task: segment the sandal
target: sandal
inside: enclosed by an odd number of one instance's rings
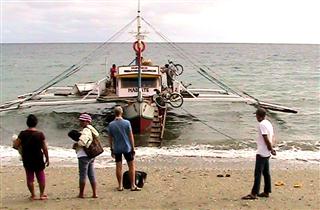
[[[119,188],[118,186],[117,191],[123,191],[124,190],[123,187],[121,187]]]
[[[48,198],[48,196],[46,195],[42,195],[41,197],[40,195],[40,200],[47,200]]]
[[[141,188],[135,187],[136,188],[131,188],[131,191],[141,191]]]
[[[28,199],[31,201],[37,200],[36,196],[30,196]]]
[[[269,193],[268,193],[263,192],[259,194],[256,196],[261,197],[269,197]]]
[[[247,200],[253,200],[257,199],[257,196],[250,194],[249,194],[245,196],[240,199]]]

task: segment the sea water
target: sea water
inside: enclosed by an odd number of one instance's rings
[[[319,161],[320,96],[319,45],[267,44],[245,44],[181,43],[170,45],[163,43],[149,43],[144,53],[144,58],[151,59],[154,64],[163,65],[170,60],[184,65],[184,72],[178,79],[186,83],[192,83],[192,88],[217,88],[198,73],[196,66],[200,65],[210,69],[210,73],[232,87],[243,91],[262,101],[274,103],[297,109],[297,114],[271,112],[268,117],[274,126],[280,158],[282,153],[284,158]],[[254,113],[255,108],[242,103],[208,102],[185,102],[182,108],[170,109],[168,113],[162,148],[148,148],[143,145],[144,136],[136,136],[139,155],[150,157],[161,155],[175,156],[236,157],[254,157],[255,143],[257,136],[257,123]],[[72,85],[78,82],[96,81],[107,75],[110,67],[114,63],[118,65],[127,65],[135,58],[131,43],[113,43],[102,46],[98,51],[94,51],[101,43],[64,44],[1,44],[1,103],[14,99],[19,95],[33,91],[75,63],[82,65],[83,69],[57,85]],[[95,104],[88,105],[36,108],[1,113],[0,117],[1,123],[1,157],[4,163],[11,157],[19,155],[10,149],[11,136],[26,128],[25,122],[27,114],[34,113],[40,118],[38,128],[44,132],[52,153],[57,158],[74,158],[74,151],[70,150],[72,143],[67,136],[68,131],[72,129],[79,129],[77,117],[82,112],[90,112],[94,118],[93,125],[100,131],[102,140],[107,146],[107,133],[105,129],[110,119],[111,110],[114,104]],[[181,54],[179,50],[183,50],[187,54]],[[92,57],[85,57],[91,53]]]

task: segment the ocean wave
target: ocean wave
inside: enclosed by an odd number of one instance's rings
[[[150,147],[136,147],[136,158],[145,160],[164,157],[186,157],[217,158],[228,161],[243,159],[244,160],[255,160],[255,151],[251,149],[235,150],[216,150],[212,145],[197,145],[195,146],[175,146],[158,148]],[[320,153],[316,151],[303,151],[294,149],[292,150],[278,150],[276,156],[273,156],[274,159],[281,160],[294,160],[313,163],[320,163]],[[77,166],[77,158],[74,150],[57,147],[49,147],[50,162],[54,165],[65,166]],[[18,152],[11,147],[7,146],[0,146],[1,158],[2,165],[21,165],[21,161]],[[95,162],[96,168],[115,167],[115,163],[109,152],[111,150],[106,147],[105,152],[98,157]]]

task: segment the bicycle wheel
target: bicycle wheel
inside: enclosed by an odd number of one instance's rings
[[[177,76],[182,74],[184,70],[183,66],[179,64],[174,64],[175,70],[175,74],[176,72]]]
[[[177,108],[181,107],[183,103],[183,98],[181,94],[177,93],[172,93],[169,99],[169,102],[172,107]]]
[[[166,108],[166,103],[164,99],[163,97],[162,99],[162,97],[158,95],[154,95],[153,100],[156,104],[157,106],[162,108]]]

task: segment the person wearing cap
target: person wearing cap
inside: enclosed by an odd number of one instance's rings
[[[73,147],[76,151],[77,156],[78,160],[79,174],[79,193],[78,197],[80,198],[84,198],[84,191],[86,183],[87,176],[88,176],[92,189],[93,195],[92,193],[92,198],[97,198],[97,185],[95,176],[94,163],[94,158],[89,158],[85,152],[83,148],[84,147],[89,147],[89,146],[93,140],[93,135],[97,137],[99,136],[99,134],[97,130],[91,125],[92,119],[90,115],[86,114],[81,114],[79,118],[80,125],[83,130],[81,131],[81,135],[76,143],[74,143]]]
[[[123,111],[121,106],[116,106],[114,110],[115,115],[115,119],[110,123],[108,128],[110,148],[111,148],[111,157],[115,158],[116,166],[116,175],[118,183],[118,191],[122,191],[123,189],[122,158],[123,155],[126,160],[129,168],[129,172],[131,185],[131,191],[138,191],[142,190],[135,185],[135,163],[134,158],[135,154],[134,143],[134,137],[132,131],[131,125],[129,121],[122,118]]]
[[[255,113],[257,121],[259,122],[258,127],[257,149],[256,158],[254,177],[254,183],[250,194],[246,196],[242,197],[242,199],[256,199],[258,195],[258,197],[269,197],[269,193],[271,193],[271,179],[269,167],[269,160],[271,155],[276,155],[275,151],[272,147],[274,140],[274,130],[272,125],[269,120],[265,119],[266,115],[266,110],[262,108],[258,108]],[[261,174],[263,174],[265,184],[263,193],[259,193],[260,190]]]

